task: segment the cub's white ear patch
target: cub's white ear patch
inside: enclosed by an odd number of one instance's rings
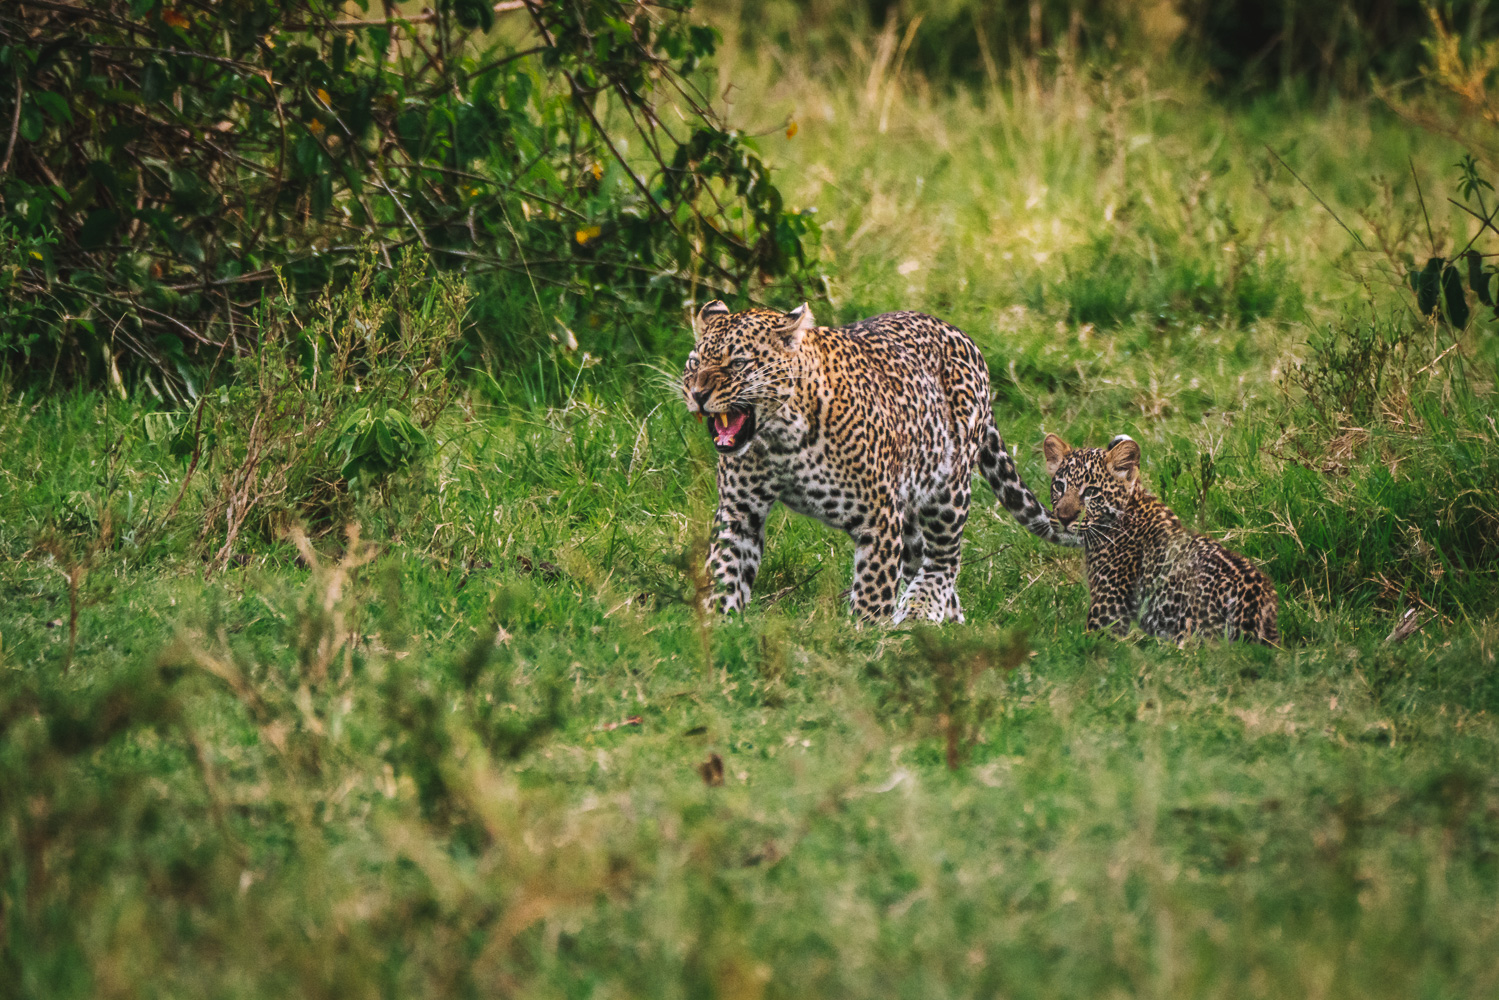
[[[730,312],[729,307],[721,300],[713,300],[705,305],[702,309],[700,315],[706,315],[720,313],[726,314]]]
[[[1133,485],[1139,480],[1141,450],[1138,444],[1131,438],[1126,435],[1116,437],[1104,454],[1104,460],[1111,473],[1119,480]]]

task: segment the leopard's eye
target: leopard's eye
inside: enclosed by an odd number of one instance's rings
[[[744,358],[734,358],[728,362],[727,368],[732,371],[741,371],[749,365],[749,360]]]
[[[1054,493],[1060,494],[1065,492],[1065,486],[1064,481],[1060,478],[1053,480],[1052,489]]]

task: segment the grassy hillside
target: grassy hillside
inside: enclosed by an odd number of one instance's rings
[[[1255,558],[1279,585],[1283,650],[1087,636],[1080,556],[1026,536],[978,487],[959,586],[970,623],[936,630],[859,627],[842,610],[851,546],[807,518],[773,516],[754,609],[724,622],[693,610],[713,493],[711,444],[655,370],[679,367],[690,339],[681,316],[541,315],[528,287],[356,289],[347,311],[396,310],[410,336],[371,371],[320,360],[316,389],[303,385],[279,352],[289,321],[267,313],[268,349],[210,391],[201,415],[159,413],[145,393],[5,394],[0,416],[0,972],[18,997],[168,996],[905,997],[959,996],[1472,997],[1499,992],[1499,731],[1499,462],[1492,318],[1460,335],[1415,316],[1401,263],[1467,242],[1462,213],[1446,203],[1458,150],[1369,104],[1221,109],[1169,74],[1104,68],[975,94],[934,95],[877,48],[838,67],[727,53],[732,114],[776,164],[790,201],[819,211],[826,273],[825,324],[898,307],[936,312],[972,333],[992,366],[999,423],[1031,484],[1044,484],[1038,446],[1046,431],[1089,445],[1126,431],[1143,443],[1145,481],[1184,517]],[[337,489],[351,412],[395,397],[424,400],[436,417],[430,440],[384,484],[352,494]],[[463,376],[431,365],[467,308],[485,338],[532,339],[538,353]],[[1412,607],[1422,626],[1399,645],[1384,638]]]

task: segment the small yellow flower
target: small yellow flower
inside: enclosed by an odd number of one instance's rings
[[[42,260],[44,259],[43,255],[39,252],[35,250],[31,250],[30,253],[33,258],[37,260]]]
[[[161,18],[163,22],[174,28],[181,29],[185,29],[189,27],[190,23],[188,19],[180,13],[174,10],[168,9],[163,11]]]
[[[322,88],[317,88],[316,94],[320,101],[325,105],[331,105],[331,100],[330,96],[326,90]]]
[[[596,225],[578,229],[575,234],[576,242],[580,245],[585,245],[591,241],[601,237],[602,228]]]
[[[595,179],[601,179],[603,174],[603,168],[602,164],[598,162],[594,162],[589,168]]]
[[[797,133],[799,129],[798,123],[794,119],[790,121],[785,133],[788,139],[793,138]]]
[[[312,120],[307,123],[307,129],[315,136],[320,135],[325,131],[325,127],[319,120]]]

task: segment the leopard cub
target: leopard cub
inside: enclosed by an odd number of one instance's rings
[[[1053,519],[1065,530],[1072,529],[1082,537],[1090,601],[1087,629],[1110,628],[1122,635],[1136,619],[1146,633],[1176,641],[1194,633],[1273,645],[1277,643],[1277,592],[1268,577],[1248,560],[1212,539],[1186,528],[1172,511],[1145,489],[1140,479],[1140,446],[1126,435],[1117,436],[1107,448],[1072,448],[1055,434],[1047,435],[1042,448],[1052,480]]]

